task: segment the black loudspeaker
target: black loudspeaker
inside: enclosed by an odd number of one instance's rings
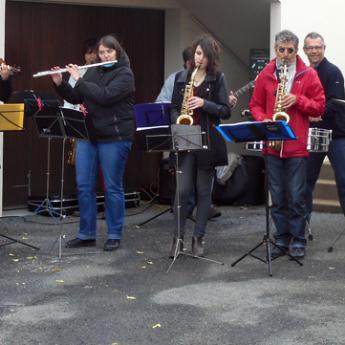
[[[265,167],[264,158],[257,156],[244,156],[244,162],[248,180],[246,184],[246,188],[243,193],[241,193],[235,203],[238,205],[260,205],[264,204],[265,200],[265,191],[264,186],[265,180],[264,171]]]
[[[240,165],[235,170],[231,176],[226,182],[225,185],[220,184],[215,180],[213,191],[213,202],[218,205],[256,205],[263,204],[265,196],[264,189],[264,161],[262,157],[250,156],[244,156]]]
[[[159,197],[158,199],[160,204],[162,204],[171,205],[175,189],[175,178],[174,169],[171,167],[169,158],[166,158],[161,160],[160,164],[159,177]]]

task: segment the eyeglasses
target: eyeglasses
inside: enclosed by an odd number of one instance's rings
[[[325,47],[321,45],[322,46],[305,46],[304,49],[308,51],[317,50],[321,50]]]
[[[287,54],[291,54],[295,51],[294,48],[289,48],[279,47],[278,50],[280,53],[284,53],[286,51],[289,53]]]

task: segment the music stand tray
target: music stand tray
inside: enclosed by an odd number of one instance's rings
[[[64,107],[59,107],[62,120],[62,124],[64,128],[65,134],[66,137],[71,138],[81,139],[88,140],[89,138],[88,132],[85,121],[85,116],[82,112],[72,109]]]
[[[266,140],[272,141],[287,140],[295,140],[297,139],[294,133],[290,127],[286,122],[282,121],[269,122],[252,121],[248,121],[244,122],[229,124],[219,124],[216,128],[227,142],[246,142]]]
[[[24,103],[17,103],[15,104],[0,104],[0,131],[14,131],[23,130],[24,128]]]
[[[170,102],[158,102],[156,103],[148,103],[138,104],[134,105],[136,126],[137,128],[150,127],[155,127],[159,126],[170,125]]]

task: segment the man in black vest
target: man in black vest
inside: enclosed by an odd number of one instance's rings
[[[319,33],[311,32],[304,38],[304,51],[307,56],[311,66],[316,70],[325,92],[326,100],[326,109],[322,121],[319,117],[319,121],[310,123],[310,127],[317,127],[332,130],[332,140],[329,146],[328,152],[311,152],[308,160],[307,167],[307,181],[306,200],[307,220],[310,221],[312,209],[312,193],[320,172],[322,164],[326,155],[328,156],[334,170],[339,199],[342,209],[345,215],[345,172],[344,168],[345,164],[345,106],[333,99],[338,99],[345,100],[344,83],[344,79],[342,73],[338,67],[328,61],[325,56],[325,45],[323,37]]]

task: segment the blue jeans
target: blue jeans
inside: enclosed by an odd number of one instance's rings
[[[130,141],[93,142],[82,140],[77,140],[76,163],[76,175],[80,215],[80,226],[78,238],[83,239],[96,239],[96,221],[97,217],[96,194],[96,185],[98,169],[100,164],[103,173],[105,188],[105,211],[108,234],[108,239],[121,239],[124,220],[125,200],[124,202],[123,179],[126,163],[132,144]]]
[[[272,200],[271,213],[276,229],[275,239],[277,245],[285,247],[299,247],[304,248],[306,243],[305,236],[305,198],[306,168],[307,158],[294,157],[290,158],[281,158],[273,156],[266,156],[265,158],[268,176],[268,182]]]
[[[339,200],[344,214],[345,214],[345,138],[336,138],[331,141],[329,147],[329,151],[326,153],[311,153],[307,163],[307,174],[306,197],[306,216],[308,221],[310,221],[312,211],[312,207],[313,191],[319,175],[324,159],[326,155],[328,156],[334,171]]]

